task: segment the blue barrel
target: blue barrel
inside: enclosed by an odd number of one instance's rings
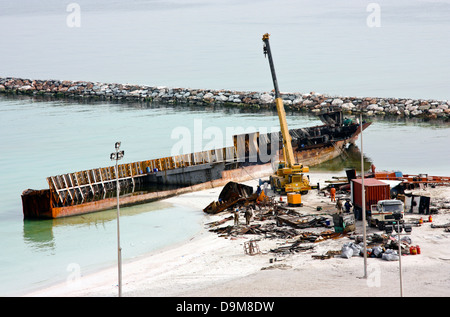
[[[151,171],[150,167],[146,167],[146,172],[148,173],[152,172]]]

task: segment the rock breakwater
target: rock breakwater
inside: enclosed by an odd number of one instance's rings
[[[40,96],[52,96],[61,98],[127,101],[157,102],[167,104],[222,105],[226,106],[250,108],[273,108],[275,105],[273,92],[245,92],[225,90],[194,89],[182,88],[173,88],[162,86],[153,86],[126,84],[104,83],[83,81],[51,80],[37,80],[6,77],[8,78],[0,78],[0,94],[18,94]],[[317,113],[329,110],[341,109],[348,114],[358,114],[362,112],[365,116],[384,116],[417,117],[431,119],[439,119],[448,121],[450,117],[450,101],[444,100],[434,100],[399,98],[361,97],[353,97],[331,96],[312,92],[310,93],[281,93],[286,110]]]

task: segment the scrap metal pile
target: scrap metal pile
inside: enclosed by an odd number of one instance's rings
[[[294,208],[290,208],[283,203],[265,195],[264,190],[260,192],[254,193],[250,191],[251,187],[231,182],[224,187],[219,197],[219,201],[212,203],[205,208],[204,212],[212,214],[229,211],[234,215],[227,214],[224,219],[208,223],[211,232],[214,232],[223,237],[236,237],[242,235],[256,235],[260,238],[269,239],[281,239],[288,240],[291,242],[269,251],[276,253],[292,253],[314,249],[314,246],[310,243],[315,243],[329,239],[337,239],[346,236],[348,232],[336,232],[331,225],[331,215],[317,214],[301,214]],[[252,214],[251,223],[248,222],[244,225],[240,219],[249,209]],[[306,229],[323,228],[325,229],[319,233],[317,229],[306,232]],[[226,222],[234,220],[234,224],[223,226]],[[310,245],[303,245],[308,242]]]
[[[206,213],[212,214],[216,214],[223,211],[236,206],[248,204],[257,200],[258,198],[256,194],[257,193],[253,194],[253,187],[233,182],[230,182],[225,185],[220,194],[218,201],[213,201],[206,207],[202,210]]]

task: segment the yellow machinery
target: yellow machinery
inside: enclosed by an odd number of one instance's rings
[[[302,206],[301,199],[301,194],[295,193],[287,193],[287,198],[288,206],[294,206],[292,207]]]
[[[319,186],[310,187],[309,178],[302,173],[309,172],[309,167],[296,163],[295,160],[289,131],[286,119],[286,115],[282,99],[279,90],[276,76],[271,52],[269,42],[269,33],[264,34],[262,39],[264,43],[264,55],[268,57],[274,86],[276,107],[277,109],[283,141],[283,157],[284,161],[280,161],[277,172],[276,174],[271,176],[271,185],[274,191],[281,193],[298,192],[305,195],[311,189],[316,188]]]

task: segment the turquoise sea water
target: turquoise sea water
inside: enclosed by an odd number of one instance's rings
[[[372,28],[367,26],[367,5],[374,1],[221,1],[121,1],[79,1],[81,23],[79,28],[67,26],[67,5],[74,1],[6,1],[0,0],[0,26],[3,30],[0,75],[40,79],[60,79],[128,83],[176,87],[270,91],[272,86],[268,64],[262,53],[261,35],[269,31],[281,91],[306,92],[313,91],[338,95],[450,99],[450,62],[447,57],[450,34],[449,1],[379,1],[381,26]],[[124,163],[168,156],[178,140],[175,131],[190,131],[191,150],[196,151],[212,145],[208,132],[221,130],[222,136],[214,141],[227,145],[227,129],[265,129],[278,126],[277,114],[269,112],[243,112],[229,109],[168,107],[141,104],[87,103],[0,97],[0,134],[2,150],[0,157],[0,236],[2,243],[0,258],[0,295],[14,295],[67,279],[75,266],[83,273],[116,264],[116,227],[114,211],[63,219],[38,222],[23,221],[20,196],[23,190],[47,188],[46,177],[64,173],[111,165],[109,158],[116,141],[121,141],[125,154]],[[364,134],[364,155],[379,169],[400,170],[406,173],[428,173],[434,175],[450,175],[449,125],[398,121],[375,121]],[[122,209],[121,227],[123,257],[129,259],[188,238],[200,229],[201,211],[160,202]],[[291,128],[316,125],[321,122],[315,117],[288,114],[288,123]]]
[[[1,176],[0,229],[3,245],[0,265],[2,269],[0,294],[5,296],[68,278],[68,265],[78,265],[83,274],[99,268],[114,264],[116,260],[116,233],[115,210],[62,219],[41,221],[24,221],[20,195],[27,188],[40,189],[49,188],[45,178],[57,174],[113,165],[108,156],[114,150],[114,143],[120,140],[125,151],[123,162],[131,162],[167,156],[171,155],[171,148],[180,141],[178,134],[171,134],[178,129],[193,131],[185,139],[191,142],[192,150],[201,150],[206,147],[212,147],[209,131],[222,131],[222,140],[216,139],[217,144],[232,145],[225,139],[229,128],[258,131],[277,125],[278,119],[274,113],[259,114],[238,112],[233,110],[202,110],[179,107],[175,108],[137,104],[131,105],[105,103],[83,104],[61,101],[36,101],[28,98],[18,99],[0,97],[0,131],[3,147],[8,154],[1,156],[0,169]],[[121,209],[121,236],[124,259],[129,259],[188,238],[199,230],[203,211],[160,202]],[[292,117],[289,121],[292,126],[305,126],[320,123],[316,118],[304,117]],[[194,131],[201,135],[199,140]]]
[[[173,137],[173,132],[181,128],[191,132],[192,150],[198,150],[212,146],[207,131],[223,131],[223,144],[230,145],[226,139],[227,130],[268,131],[279,123],[275,112],[248,113],[227,109],[207,109],[155,106],[140,104],[129,105],[106,103],[85,104],[65,101],[38,101],[27,98],[15,99],[0,97],[0,132],[4,154],[0,159],[1,189],[0,212],[0,232],[3,243],[0,264],[2,269],[0,295],[16,294],[67,279],[74,264],[83,274],[114,264],[116,260],[116,233],[115,210],[62,219],[41,221],[23,221],[20,193],[27,188],[41,189],[48,188],[45,177],[64,173],[112,165],[108,155],[114,150],[114,141],[121,140],[125,152],[124,163],[171,155],[171,148],[180,140]],[[449,148],[441,145],[449,137],[450,127],[423,123],[407,123],[376,121],[364,132],[365,156],[380,169],[398,169],[406,173],[426,172],[435,175],[450,175],[448,160],[450,156]],[[124,259],[129,259],[188,238],[198,231],[203,214],[201,210],[173,205],[163,202],[156,202],[121,209],[121,241]],[[288,123],[291,128],[316,125],[321,122],[315,117],[288,114]],[[194,148],[194,130],[200,135],[200,141],[195,142],[203,148]],[[340,168],[352,167],[344,164]]]

